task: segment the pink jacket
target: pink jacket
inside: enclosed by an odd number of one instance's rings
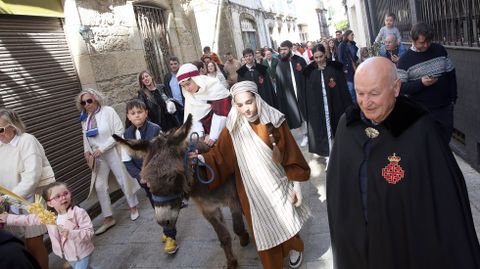
[[[94,246],[92,242],[92,238],[94,234],[93,225],[90,218],[85,210],[77,206],[75,206],[67,211],[67,219],[63,227],[69,230],[68,238],[64,238],[60,233],[56,225],[46,225],[51,240],[53,252],[57,255],[64,258],[68,261],[77,261],[88,256],[93,252]],[[14,226],[28,226],[41,224],[40,220],[34,214],[26,215],[15,215],[9,214],[7,218],[7,224]]]

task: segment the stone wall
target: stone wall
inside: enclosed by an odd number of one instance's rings
[[[191,25],[188,12],[189,8],[188,1],[169,1],[165,0],[149,1],[137,1],[115,0],[108,1],[96,0],[64,0],[65,24],[65,30],[67,38],[82,87],[98,89],[107,97],[106,103],[116,108],[120,115],[124,118],[124,102],[136,96],[139,87],[137,77],[140,71],[147,69],[143,44],[137,25],[133,5],[139,4],[162,8],[165,12],[168,27],[167,32],[171,54],[178,56],[181,60],[188,61],[199,57],[199,40],[196,25]],[[93,34],[93,39],[84,41],[79,33],[81,25],[89,26]]]

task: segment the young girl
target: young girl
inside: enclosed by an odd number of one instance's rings
[[[90,260],[94,247],[92,241],[92,237],[94,233],[93,226],[90,218],[85,210],[72,204],[71,196],[71,192],[67,187],[65,183],[59,182],[55,182],[46,186],[42,195],[48,206],[53,208],[57,213],[56,225],[46,225],[51,240],[53,253],[67,260],[74,269],[86,269],[90,268]],[[15,215],[4,213],[0,215],[0,223],[4,223],[15,226],[29,226],[42,224],[36,215]]]

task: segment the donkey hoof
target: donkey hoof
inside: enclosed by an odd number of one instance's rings
[[[240,236],[240,245],[243,247],[247,246],[250,242],[249,234],[246,232]]]
[[[236,259],[233,260],[229,261],[228,261],[227,265],[227,269],[237,269],[238,267],[238,263]]]

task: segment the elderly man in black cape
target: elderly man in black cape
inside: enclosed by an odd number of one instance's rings
[[[306,146],[307,142],[307,132],[305,122],[306,118],[305,97],[305,80],[302,73],[306,65],[305,59],[297,55],[294,55],[292,50],[293,44],[288,39],[280,44],[280,60],[276,68],[276,89],[279,102],[279,110],[285,114],[289,127],[292,129],[303,127],[304,138],[301,143],[301,146]]]
[[[443,269],[469,269],[480,268],[480,249],[473,222],[465,181],[450,149],[443,139],[437,124],[421,106],[407,98],[399,95],[401,81],[397,78],[396,68],[387,58],[375,57],[367,60],[359,66],[355,75],[355,84],[358,106],[351,106],[339,122],[327,175],[327,205],[334,265],[335,269],[424,269],[428,268]]]
[[[273,85],[270,76],[268,72],[268,67],[261,64],[256,63],[254,56],[254,51],[250,48],[246,48],[243,52],[243,56],[246,63],[241,67],[237,70],[238,78],[238,82],[245,81],[251,81],[255,83],[258,87],[258,91],[263,100],[267,102],[272,107],[278,108],[277,99]]]
[[[327,161],[329,156],[339,119],[344,112],[346,108],[352,104],[351,97],[349,93],[345,75],[343,71],[343,65],[339,62],[331,61],[327,61],[326,50],[324,46],[320,44],[312,48],[312,58],[315,60],[307,66],[303,71],[306,81],[306,110],[308,126],[308,136],[309,152],[317,154],[321,156],[325,156]]]

